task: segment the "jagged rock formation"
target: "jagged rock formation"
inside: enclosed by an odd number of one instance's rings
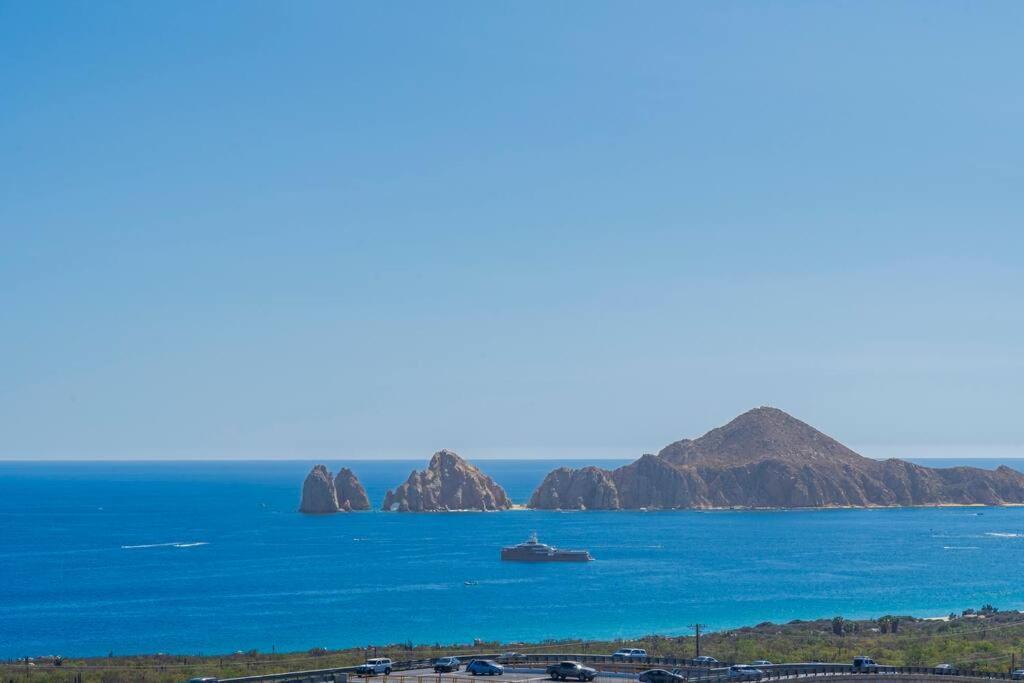
[[[386,494],[382,509],[392,511],[496,510],[508,509],[512,505],[504,490],[487,475],[452,451],[442,450],[433,455],[426,470],[412,472],[406,482]]]
[[[531,497],[530,507],[542,509],[623,509],[652,508],[894,506],[960,504],[998,505],[1024,502],[1024,474],[1004,466],[992,471],[966,467],[934,469],[895,459],[880,461],[864,457],[779,409],[763,407],[748,412],[694,440],[681,440],[666,447],[657,455],[645,455],[635,462],[611,471],[591,467],[578,470],[562,468],[549,474]]]
[[[618,492],[610,471],[593,466],[577,469],[562,467],[551,472],[535,491],[530,502],[530,507],[545,509],[618,509],[620,505]]]
[[[335,513],[339,511],[366,510],[370,509],[370,504],[364,488],[352,471],[347,468],[342,468],[334,479],[325,465],[319,464],[314,466],[306,478],[303,487],[299,511],[304,513],[317,514]]]
[[[334,482],[339,508],[343,510],[369,510],[371,506],[366,491],[354,473],[349,468],[341,468]]]
[[[325,465],[317,464],[312,469],[304,481],[299,511],[304,513],[315,514],[335,513],[339,510],[335,487],[331,474]]]

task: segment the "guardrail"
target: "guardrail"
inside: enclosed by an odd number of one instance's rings
[[[345,676],[356,675],[359,665],[272,674],[261,674],[225,679],[219,679],[219,683],[246,683],[306,681],[312,683],[335,682],[340,674]],[[402,671],[433,667],[434,657],[423,659],[396,661],[391,664],[392,671]],[[499,655],[494,654],[459,654],[451,655],[467,661],[472,658],[483,659],[496,659]],[[435,683],[444,683],[439,675],[425,677]],[[383,676],[382,681],[394,680],[397,676]],[[449,678],[454,682],[454,677]]]
[[[755,667],[764,673],[760,680],[801,677],[839,675],[849,676],[853,675],[869,677],[890,675],[907,676],[934,676],[942,679],[955,678],[981,678],[995,680],[1020,680],[1024,677],[1019,676],[1015,678],[1011,672],[990,672],[956,668],[948,669],[935,667],[879,665],[866,668],[856,668],[849,664],[806,663],[798,664],[767,665]],[[710,681],[729,677],[726,669],[720,673],[716,669]]]
[[[670,666],[674,668],[686,667],[691,668],[711,668],[708,664],[691,659],[671,657],[651,656],[639,658],[635,657],[624,658],[611,655],[605,655],[582,653],[537,653],[535,654],[527,654],[524,661],[545,662],[553,662],[569,660],[591,663],[608,663],[647,668],[654,666]],[[729,666],[733,663],[725,662],[719,662],[716,666]]]
[[[729,669],[733,664],[720,662],[713,667],[703,662],[696,662],[692,659],[668,657],[616,658],[612,656],[583,653],[539,653],[522,655],[512,660],[497,654],[466,653],[453,655],[467,662],[473,659],[489,659],[505,661],[506,665],[522,669],[537,668],[544,669],[546,664],[569,660],[602,667],[598,673],[636,674],[649,668],[671,668],[690,683],[736,683],[740,681],[757,681],[836,676],[861,676],[868,678],[887,675],[941,677],[932,680],[945,680],[951,678],[1001,680],[1024,680],[1022,676],[1014,676],[1008,672],[985,672],[968,669],[943,669],[932,667],[879,665],[867,668],[855,668],[850,664],[827,663],[798,663],[765,665],[754,667],[763,673],[759,676],[729,675]],[[254,675],[220,680],[220,683],[338,683],[357,674],[358,665],[325,669]],[[379,678],[382,683],[462,683],[466,678],[443,674],[412,676],[392,675]],[[392,672],[399,672],[433,667],[434,659],[418,659],[392,662]]]

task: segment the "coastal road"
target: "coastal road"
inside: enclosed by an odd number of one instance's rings
[[[763,678],[764,683],[771,681],[810,681],[823,678],[834,681],[838,678],[847,683],[955,683],[990,683],[994,680],[1007,680],[1011,678],[1007,673],[992,673],[939,675],[923,670],[919,672],[888,672],[866,673],[835,670],[828,671],[804,669],[800,670],[777,670],[773,676]],[[473,676],[464,672],[437,674],[428,668],[401,670],[386,677],[373,677],[365,678],[349,674],[349,683],[467,683],[471,682],[480,683],[483,676]],[[223,679],[224,683],[230,681],[250,683],[286,683],[316,683],[341,680],[325,672],[294,672],[289,673],[257,675],[235,679]],[[543,683],[549,680],[542,669],[506,669],[505,675],[489,677],[496,683]],[[600,671],[595,683],[621,683],[625,680],[636,681],[636,674]],[[734,679],[730,679],[720,670],[714,675],[690,679],[690,683],[734,683]],[[913,667],[900,667],[907,670]]]
[[[927,667],[907,667],[881,666],[874,672],[856,671],[848,664],[796,663],[765,666],[761,682],[840,679],[845,683],[971,683],[988,683],[994,680],[1015,680],[1006,672],[978,672],[961,670],[941,671]],[[390,676],[359,677],[352,672],[355,667],[326,670],[257,675],[222,681],[240,683],[273,682],[308,683],[337,682],[347,675],[350,683],[478,683],[483,676],[474,676],[463,671],[440,674],[434,673],[427,659],[395,663],[396,669]],[[674,668],[671,664],[689,664],[689,660],[664,661],[671,658],[653,657],[643,663],[612,663],[604,656],[544,653],[531,655],[548,661],[571,660],[583,661],[598,670],[597,683],[623,683],[627,680],[635,682],[638,672],[647,668]],[[549,680],[545,672],[546,662],[528,661],[517,667],[506,666],[504,675],[495,677],[487,683],[544,683]],[[726,667],[711,669],[684,666],[690,683],[739,683],[739,679],[730,678]]]
[[[395,672],[387,678],[388,683],[470,683],[506,683],[512,681],[519,683],[532,682],[550,681],[543,668],[518,669],[506,667],[503,676],[474,676],[463,671],[441,674],[434,673],[432,669],[426,668]],[[594,682],[611,683],[620,683],[627,676],[612,674],[598,676]],[[355,681],[372,683],[380,677],[373,677],[366,679],[350,677],[350,683]],[[630,674],[629,678],[636,678]]]

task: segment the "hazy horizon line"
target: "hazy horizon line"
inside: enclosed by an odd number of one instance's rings
[[[428,462],[430,455],[349,455],[317,453],[319,454],[274,456],[248,455],[237,456],[221,455],[212,457],[183,455],[167,456],[13,456],[0,457],[0,463],[49,462],[57,463],[80,462],[310,462],[314,461],[375,462]],[[865,457],[876,460],[896,459],[911,460],[985,460],[998,459],[1015,460],[1024,459],[1024,447],[933,447],[928,448],[878,447],[856,451]],[[616,449],[588,449],[586,454],[577,449],[480,449],[479,449],[486,452],[480,455],[464,455],[465,451],[455,450],[470,461],[633,461],[648,451],[640,449],[620,452]]]

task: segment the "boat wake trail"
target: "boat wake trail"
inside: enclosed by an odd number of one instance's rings
[[[132,545],[122,545],[120,549],[141,549],[167,547],[186,548],[207,545],[209,543],[204,541],[192,542],[182,542],[179,541],[175,542]]]

